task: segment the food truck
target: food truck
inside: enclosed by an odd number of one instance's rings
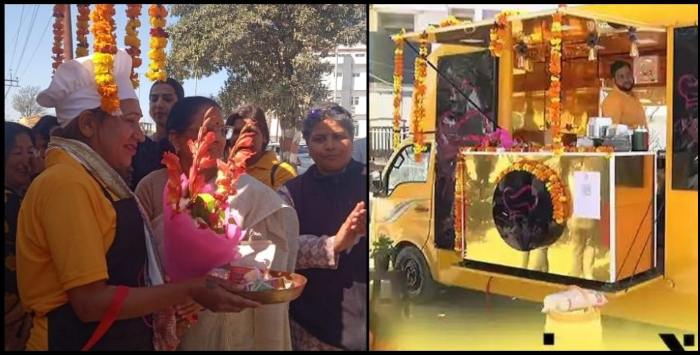
[[[422,52],[424,61],[417,60],[410,137],[400,143],[395,133],[395,149],[379,179],[372,181],[373,195],[370,212],[370,238],[389,237],[395,242],[394,267],[402,272],[409,297],[419,302],[433,298],[439,284],[467,288],[541,302],[545,296],[574,285],[603,292],[609,300],[602,313],[612,316],[693,331],[697,330],[698,231],[697,224],[697,5],[587,5],[533,13],[502,13],[497,19],[471,23],[447,22],[437,27],[394,36],[400,67],[402,50]],[[614,124],[601,111],[601,103],[616,87],[609,67],[617,60],[628,63],[635,76],[634,94],[646,109],[647,127]]]

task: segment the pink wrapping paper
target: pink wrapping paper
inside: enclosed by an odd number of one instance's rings
[[[164,249],[164,260],[166,274],[172,282],[203,276],[213,269],[231,263],[240,257],[236,249],[244,233],[236,224],[227,225],[226,235],[218,234],[211,230],[198,228],[187,210],[181,211],[173,216],[174,211],[167,201],[167,185],[163,197]],[[204,192],[214,192],[213,184],[207,184]],[[184,191],[187,185],[187,178],[182,174],[181,179]],[[228,221],[230,210],[226,209],[226,218]]]

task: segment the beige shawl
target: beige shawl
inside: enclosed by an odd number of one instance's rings
[[[148,216],[145,212],[143,207],[139,202],[138,198],[134,195],[120,175],[98,154],[86,144],[77,140],[63,138],[56,136],[52,136],[48,145],[48,150],[53,149],[61,149],[75,159],[89,171],[104,187],[117,196],[117,199],[134,198],[137,202],[144,224],[144,230],[146,238],[147,256],[147,269],[148,271],[146,279],[147,285],[153,286],[163,284],[164,280],[161,264],[159,256],[155,251],[155,244],[154,237]]]

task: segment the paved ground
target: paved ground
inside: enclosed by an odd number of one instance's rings
[[[554,346],[543,345],[546,316],[540,312],[542,304],[495,295],[487,295],[482,292],[457,288],[444,288],[435,300],[427,304],[418,305],[405,303],[391,297],[390,283],[383,280],[380,297],[372,299],[370,305],[371,326],[375,337],[375,349],[410,350],[499,350],[517,350],[524,349],[535,350],[582,349],[640,350],[653,349],[668,350],[658,333],[674,333],[682,344],[684,331],[603,316],[600,321],[583,324],[559,324],[551,328],[556,330]],[[694,347],[685,348],[697,350],[697,338]],[[371,282],[371,288],[377,286]]]

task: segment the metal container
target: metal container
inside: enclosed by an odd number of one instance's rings
[[[592,119],[591,121],[588,125],[587,134],[588,137],[594,138],[598,138],[596,130],[596,128],[595,121],[594,123]]]
[[[634,132],[632,136],[632,151],[648,151],[649,142],[649,138],[648,131],[644,128],[638,127]]]
[[[293,281],[293,285],[290,289],[276,290],[271,290],[256,292],[239,292],[239,295],[264,304],[271,304],[289,302],[293,301],[301,295],[306,284],[307,280],[304,276],[296,273],[291,273],[279,271],[272,271],[271,269],[270,274],[274,277],[282,277]]]
[[[265,304],[270,304],[290,302],[299,297],[305,287],[307,280],[303,275],[282,271],[268,270],[269,276],[273,278],[282,278],[292,282],[292,286],[290,288],[259,291],[236,291],[235,293],[249,299]],[[227,265],[213,270],[208,274],[209,276],[225,280],[235,285],[240,285],[242,276],[253,269],[249,267],[235,266]]]

